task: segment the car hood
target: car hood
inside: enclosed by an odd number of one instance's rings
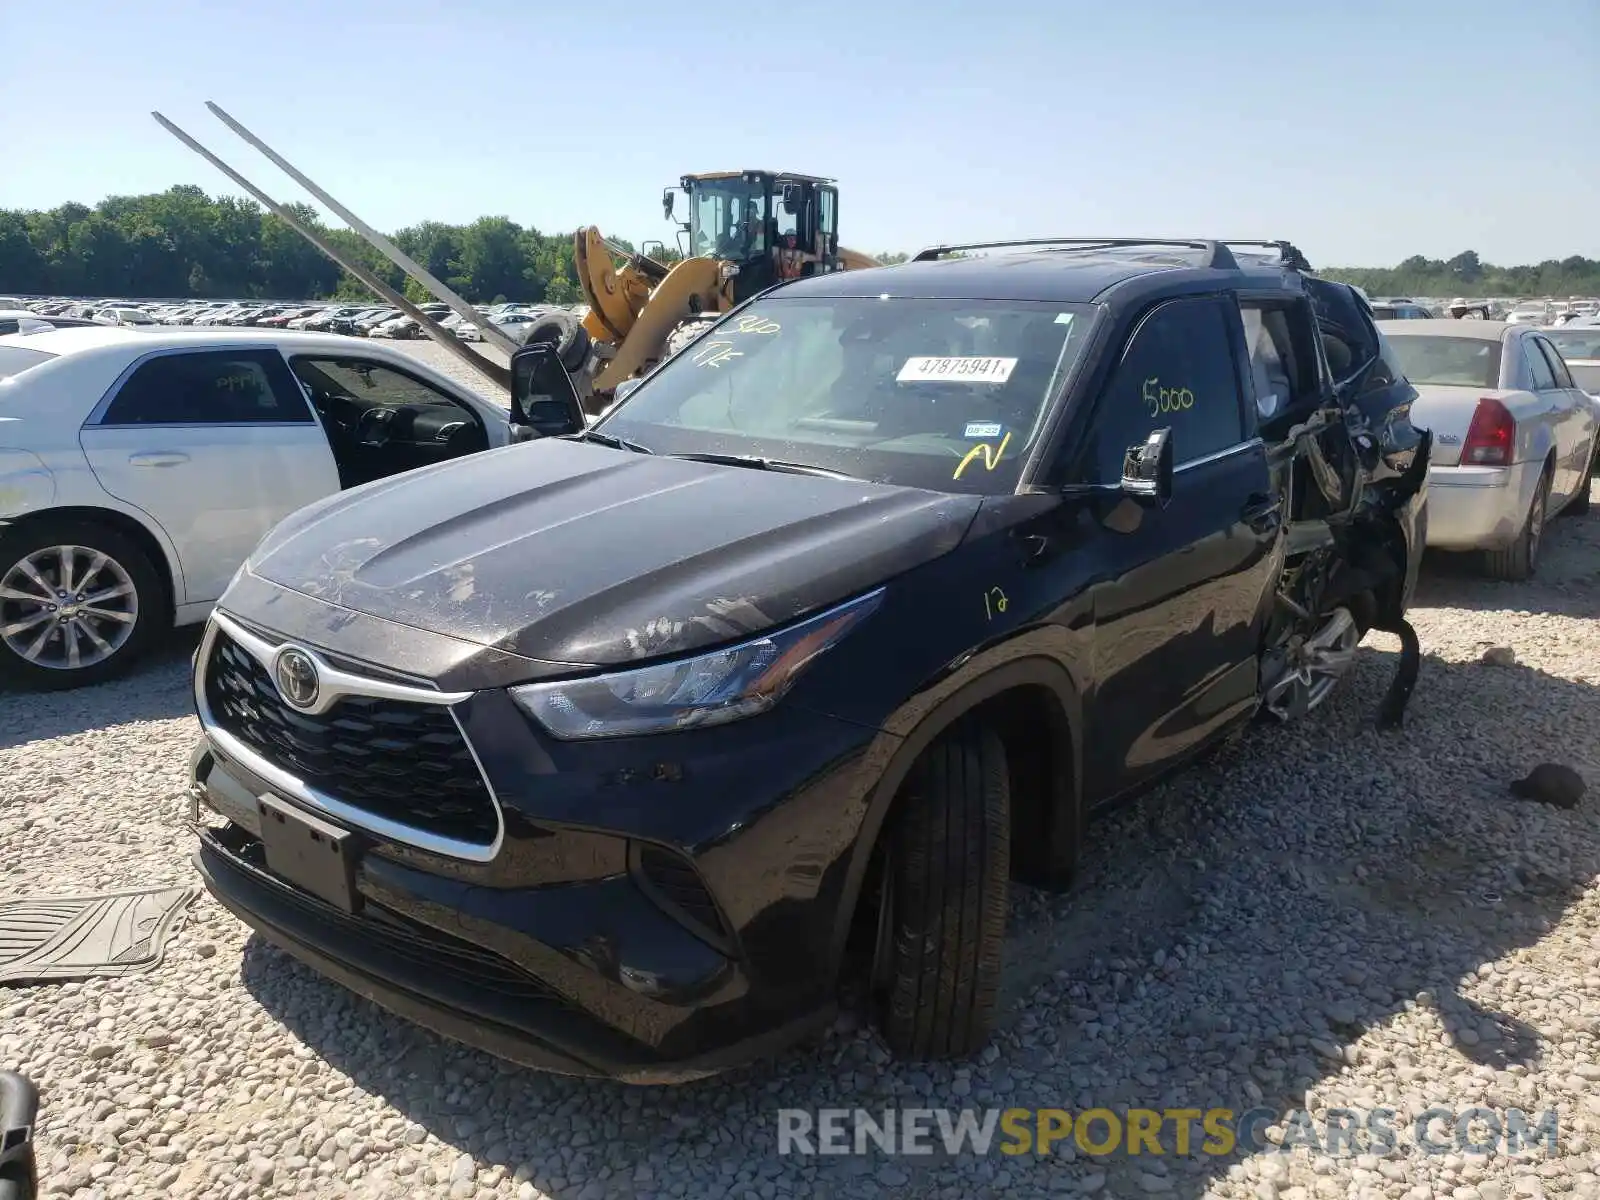
[[[475,454],[335,495],[292,514],[263,540],[249,560],[250,574],[340,607],[542,661],[601,666],[690,651],[752,634],[857,594],[955,548],[981,505],[980,497],[673,459],[576,442],[546,440]]]

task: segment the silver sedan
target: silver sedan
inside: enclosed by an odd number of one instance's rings
[[[1429,473],[1427,546],[1452,551],[1481,551],[1484,570],[1492,577],[1511,580],[1528,579],[1536,569],[1546,520],[1563,512],[1587,512],[1600,422],[1592,399],[1575,383],[1564,360],[1544,330],[1504,322],[1443,320],[1379,321],[1400,368],[1419,393],[1411,414],[1414,424],[1433,430],[1435,443]]]

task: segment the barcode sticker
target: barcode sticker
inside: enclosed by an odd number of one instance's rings
[[[896,376],[897,382],[954,382],[1003,384],[1008,380],[1018,361],[1015,357],[912,357],[907,360]]]

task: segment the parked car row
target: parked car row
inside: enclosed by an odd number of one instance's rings
[[[1600,298],[1572,296],[1566,299],[1550,297],[1524,299],[1455,297],[1447,300],[1422,297],[1367,297],[1378,319],[1386,320],[1448,317],[1504,321],[1508,323],[1558,326],[1570,322],[1600,315]]]
[[[414,319],[392,306],[322,302],[293,304],[256,301],[207,301],[144,303],[117,300],[81,301],[47,299],[0,301],[0,310],[14,309],[37,317],[85,320],[100,324],[134,327],[163,326],[216,326],[332,332],[350,336],[408,339],[426,336]],[[539,318],[555,306],[516,302],[474,307],[487,320],[503,328],[517,341],[524,341]],[[463,340],[482,341],[482,333],[443,303],[429,302],[417,307]]]

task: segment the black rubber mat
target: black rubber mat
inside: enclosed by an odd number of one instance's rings
[[[44,982],[134,974],[151,969],[161,961],[168,938],[179,927],[198,891],[193,886],[131,891],[87,896],[0,896],[0,985]]]

